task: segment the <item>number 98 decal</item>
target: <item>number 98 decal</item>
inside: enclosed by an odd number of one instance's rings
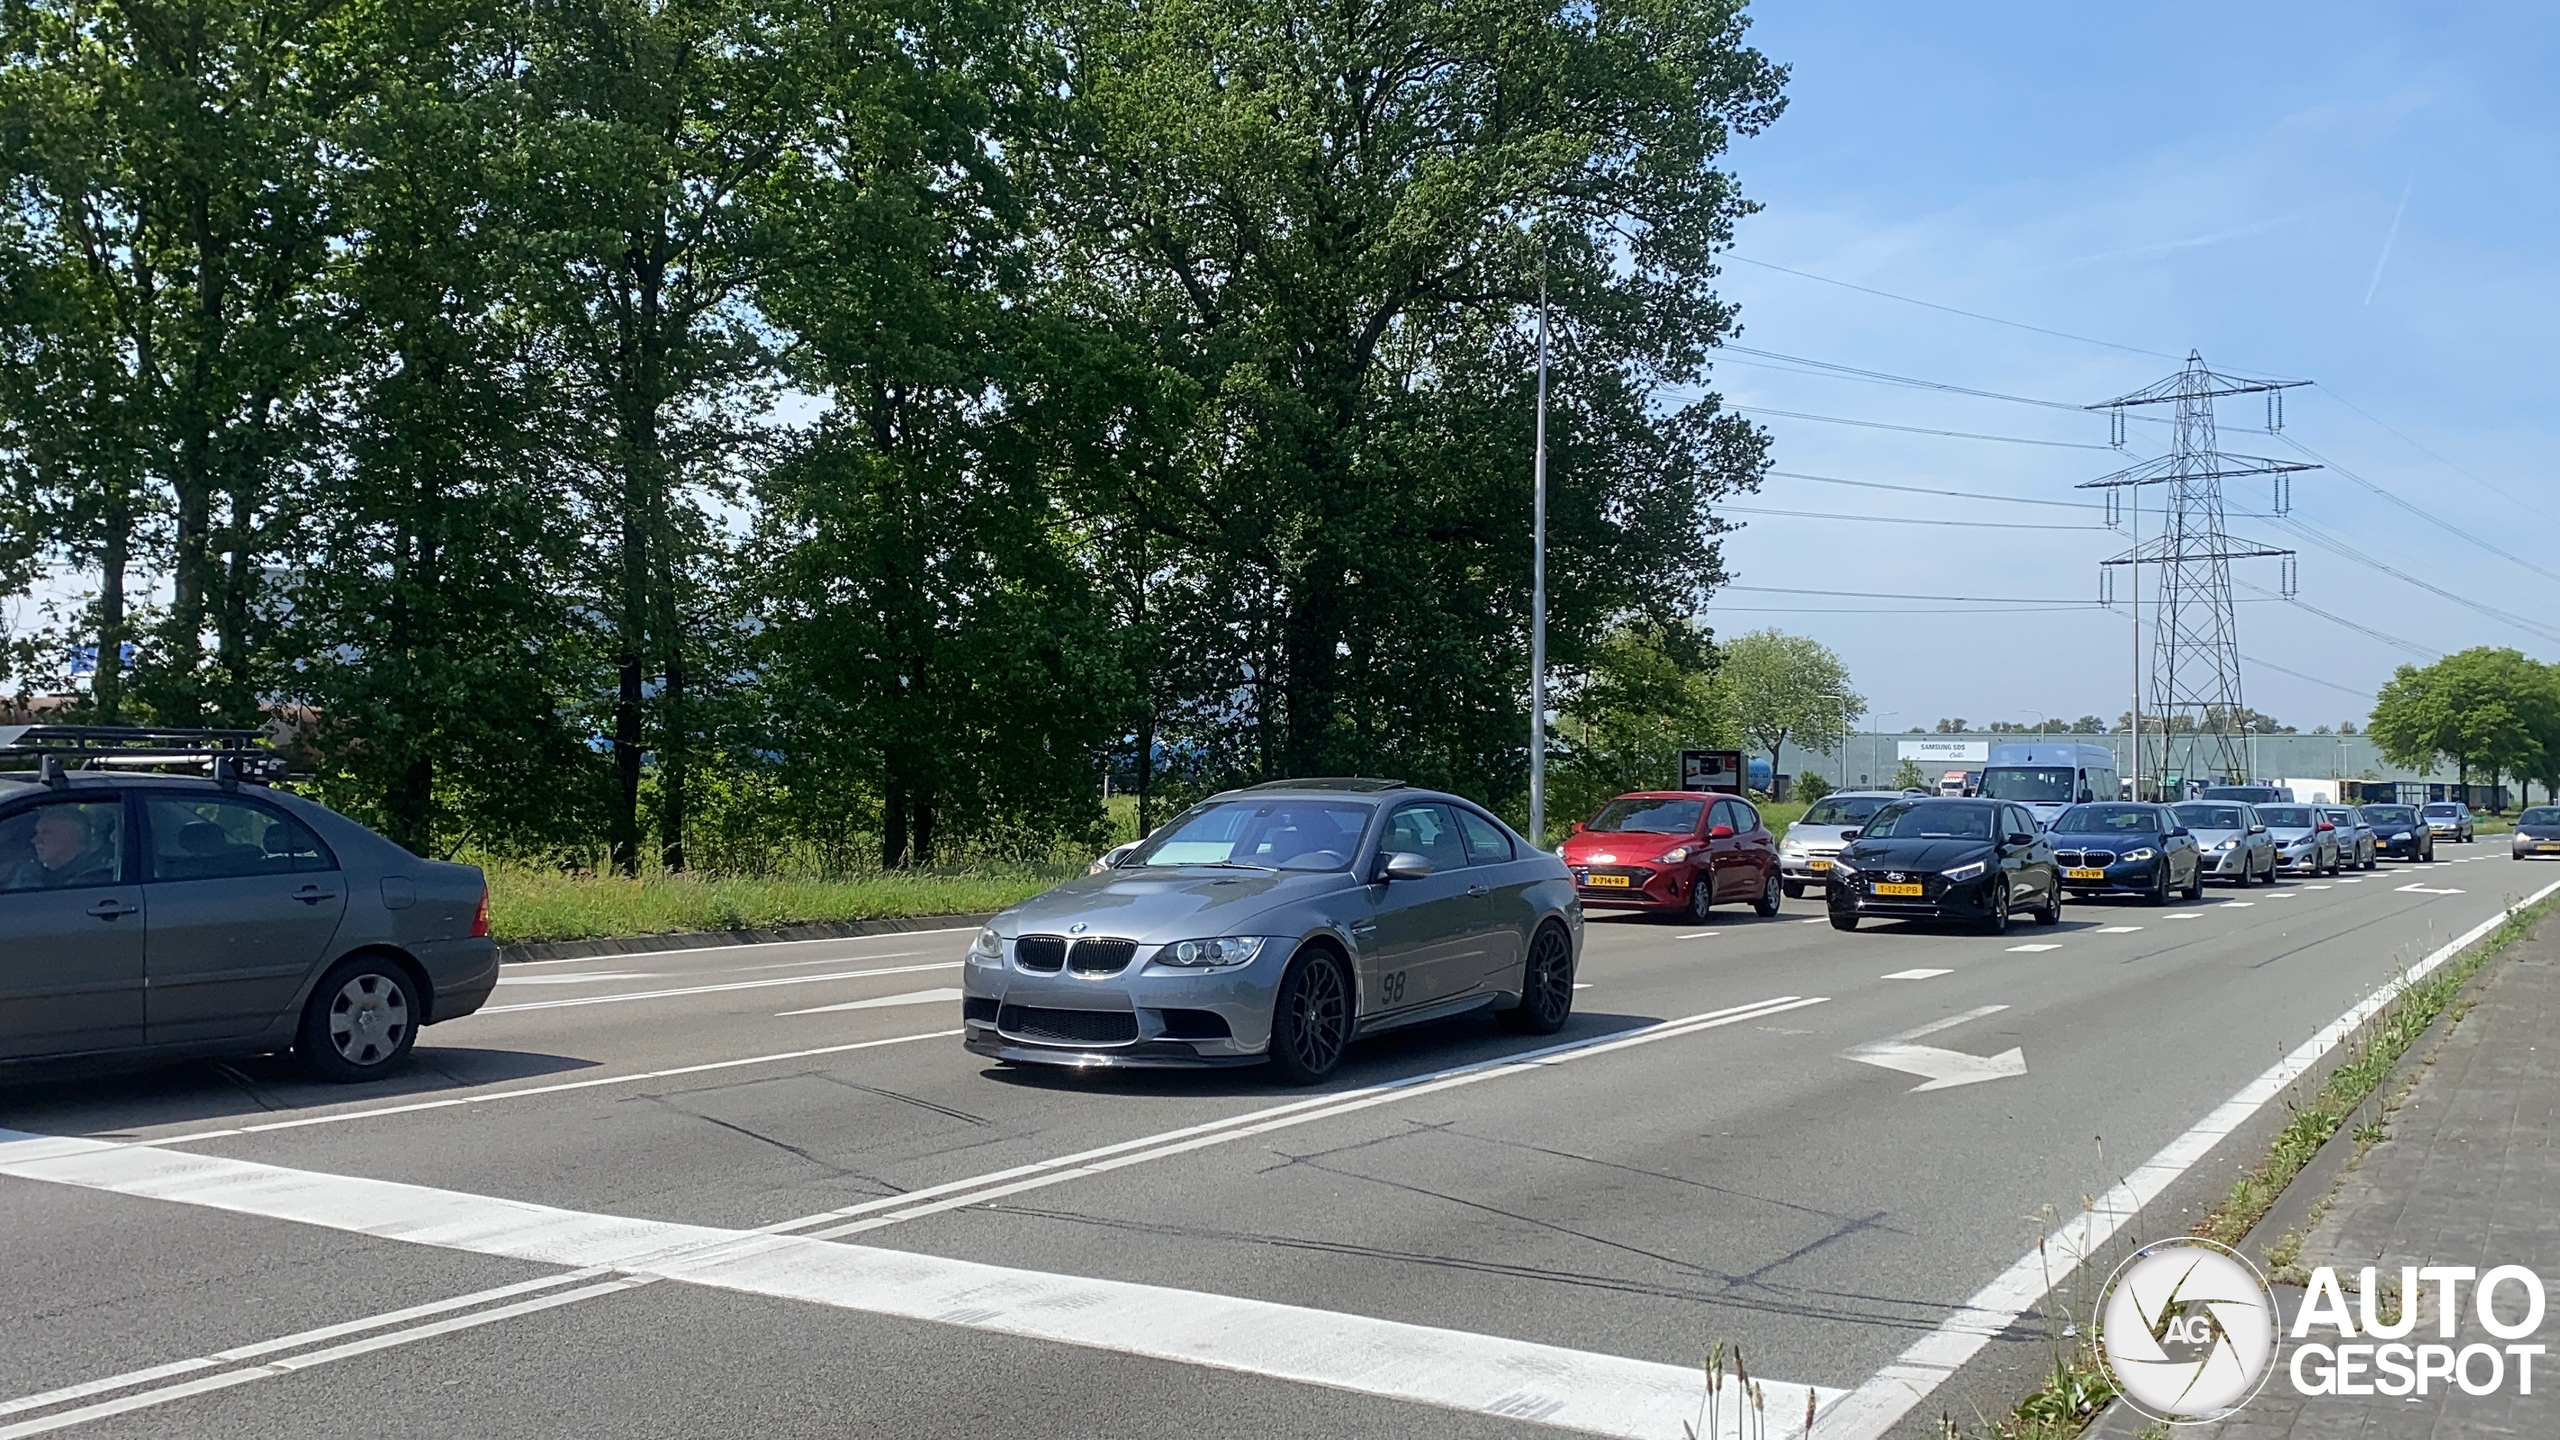
[[[1402,1002],[1406,988],[1407,973],[1402,970],[1382,973],[1379,983],[1379,992],[1383,1004],[1391,1006]]]

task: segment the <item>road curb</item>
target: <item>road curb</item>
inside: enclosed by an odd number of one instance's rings
[[[774,927],[505,944],[497,947],[501,963],[518,963],[825,939],[839,939],[940,929],[968,928],[984,924],[993,912],[897,917],[887,919],[808,922]]]

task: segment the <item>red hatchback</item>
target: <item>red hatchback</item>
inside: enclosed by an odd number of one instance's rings
[[[1612,800],[1588,823],[1577,824],[1561,852],[1584,906],[1676,911],[1701,919],[1715,903],[1748,902],[1762,916],[1776,916],[1782,899],[1777,845],[1754,806],[1738,796],[1672,791],[1632,793]]]

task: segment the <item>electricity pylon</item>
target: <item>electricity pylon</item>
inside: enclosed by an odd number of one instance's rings
[[[2171,775],[2250,777],[2241,666],[2229,571],[2232,560],[2278,558],[2282,595],[2296,593],[2296,552],[2231,536],[2225,524],[2222,481],[2251,475],[2269,478],[2273,515],[2290,511],[2290,476],[2319,466],[2218,451],[2214,400],[2243,394],[2265,394],[2269,433],[2282,429],[2282,390],[2310,382],[2250,380],[2213,373],[2192,350],[2183,370],[2142,390],[2088,408],[2112,411],[2114,444],[2124,445],[2128,409],[2173,403],[2175,436],[2171,452],[2077,486],[2105,490],[2109,525],[2123,524],[2126,497],[2132,499],[2133,543],[2127,551],[2102,563],[2102,598],[2112,604],[2113,568],[2128,567],[2135,625],[2135,660],[2139,667],[2142,566],[2155,566],[2158,576],[2149,685],[2134,677],[2134,773],[2163,781]],[[2148,486],[2167,486],[2158,534],[2142,539],[2141,493]],[[2146,765],[2145,713],[2156,725],[2156,760]]]

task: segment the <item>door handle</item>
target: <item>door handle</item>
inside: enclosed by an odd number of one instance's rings
[[[137,913],[139,906],[111,899],[98,901],[88,912],[99,919],[112,920],[127,914]]]
[[[293,898],[305,904],[315,904],[335,898],[337,893],[319,890],[315,887],[308,887],[294,894]]]
[[[1490,894],[1489,887],[1482,885],[1471,885],[1466,892],[1471,897],[1482,897]]]

